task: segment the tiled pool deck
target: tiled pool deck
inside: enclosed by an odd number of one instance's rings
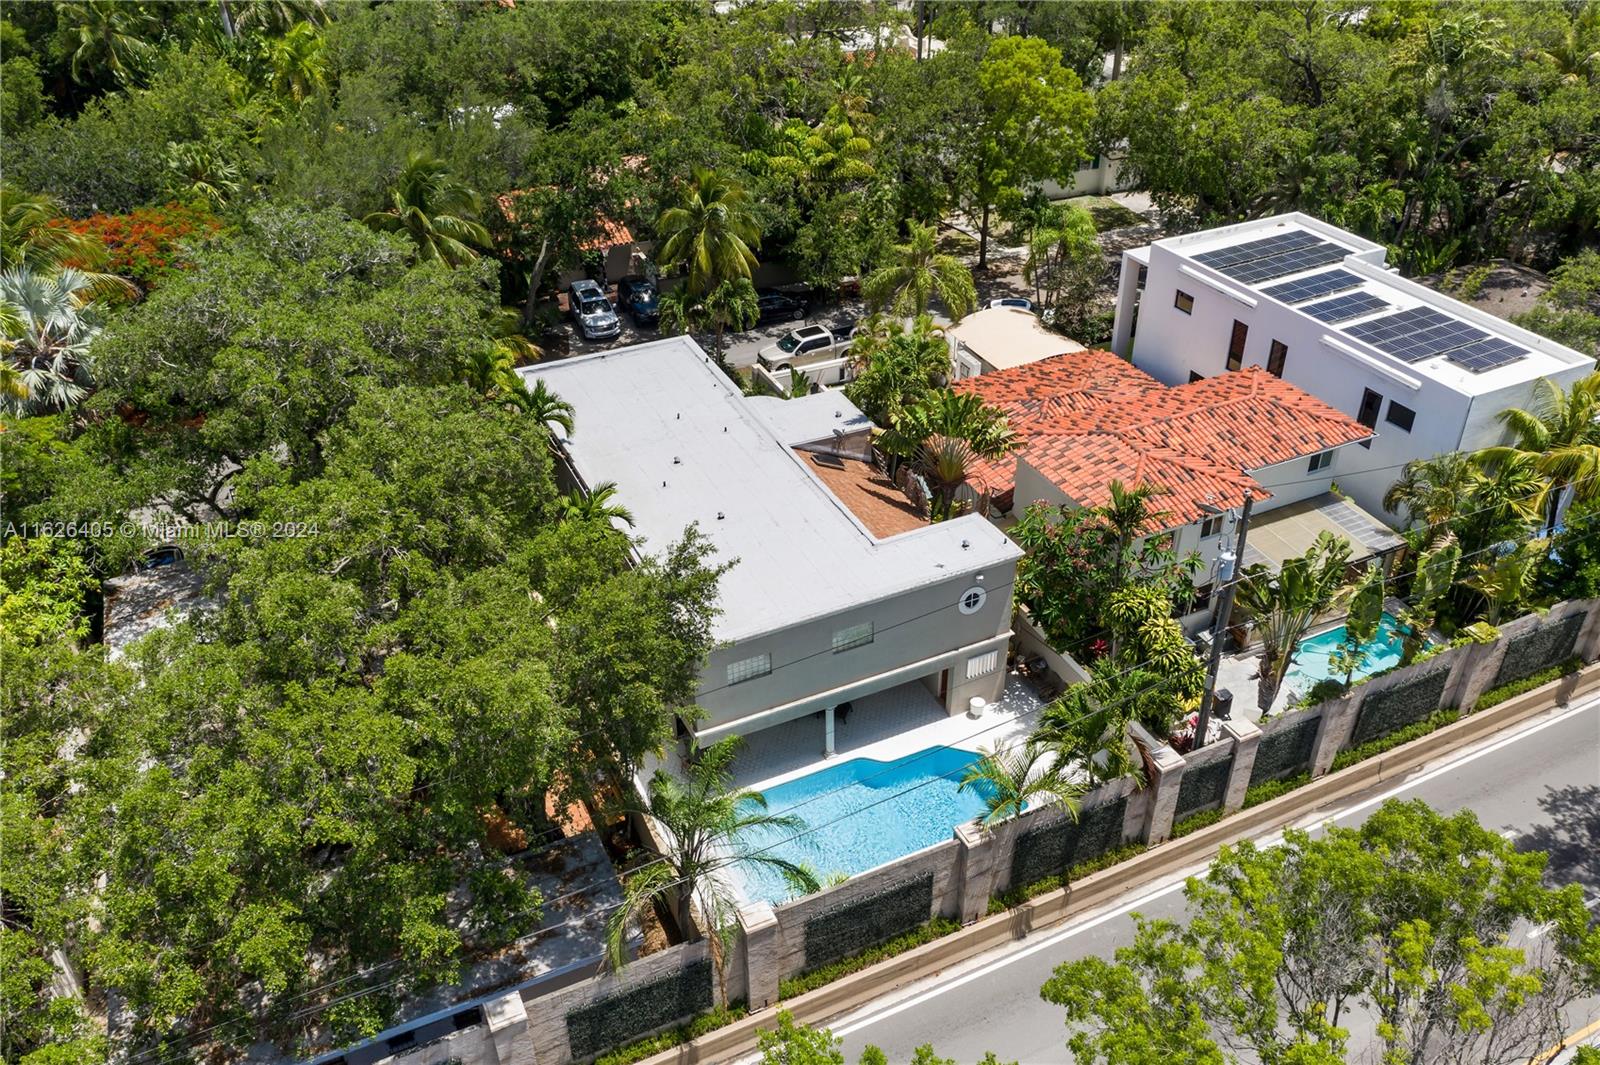
[[[761,790],[849,758],[867,758],[888,761],[932,747],[951,746],[974,751],[1024,735],[1037,724],[1037,712],[1044,704],[1023,679],[1011,675],[1001,699],[976,720],[962,713],[950,717],[940,702],[920,683],[907,683],[855,701],[847,720],[835,725],[835,755],[824,759],[824,724],[820,716],[809,716],[747,736],[733,768],[736,787]]]

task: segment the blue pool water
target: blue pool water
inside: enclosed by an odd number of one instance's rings
[[[1302,640],[1298,647],[1294,662],[1285,680],[1286,686],[1303,696],[1319,681],[1330,677],[1343,680],[1343,673],[1334,669],[1330,661],[1331,656],[1342,644],[1347,636],[1345,626],[1339,627]],[[1394,617],[1384,612],[1374,639],[1366,646],[1367,656],[1365,663],[1353,675],[1353,679],[1361,679],[1399,664],[1401,657],[1401,636]]]
[[[764,790],[769,813],[799,816],[811,831],[795,839],[795,831],[752,833],[745,840],[752,850],[774,845],[769,853],[809,866],[821,881],[838,872],[853,875],[950,838],[954,827],[985,813],[984,794],[973,788],[957,792],[963,771],[981,757],[973,752],[938,746],[910,754],[889,763],[859,757]],[[752,862],[737,867],[747,896],[778,903],[796,894],[778,871]]]

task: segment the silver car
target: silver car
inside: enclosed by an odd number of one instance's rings
[[[591,280],[581,280],[572,283],[569,288],[569,309],[583,337],[590,340],[615,338],[620,332],[620,321],[612,305],[599,285]]]

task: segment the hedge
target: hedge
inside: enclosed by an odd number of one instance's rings
[[[1175,823],[1169,835],[1169,839],[1177,839],[1221,821],[1228,813],[1219,807],[1191,815]]]
[[[566,1019],[571,1055],[574,1060],[583,1060],[683,1018],[695,1016],[709,1009],[713,1005],[711,960],[700,959],[669,975],[626,991],[603,998],[567,1013]]]
[[[1492,688],[1497,688],[1529,677],[1561,663],[1572,655],[1579,633],[1586,618],[1585,614],[1574,614],[1557,623],[1538,626],[1513,638],[1507,646]]]
[[[1314,716],[1265,736],[1259,744],[1250,779],[1250,787],[1307,769],[1309,765],[1321,720],[1320,716]]]
[[[1203,766],[1186,769],[1181,779],[1175,809],[1175,817],[1179,818],[1200,808],[1221,803],[1225,796],[1233,762],[1231,754]]]
[[[1279,797],[1309,783],[1311,779],[1308,771],[1303,771],[1293,776],[1266,781],[1249,787],[1246,792],[1241,809],[1247,809]]]
[[[1094,859],[1076,864],[1064,873],[1045,877],[1019,888],[1012,889],[991,898],[987,912],[992,915],[1016,906],[1028,900],[1058,889],[1090,875],[1118,864],[1146,851],[1148,847],[1144,843],[1133,842],[1104,853]]]
[[[719,1006],[696,1018],[690,1023],[627,1045],[599,1057],[593,1065],[630,1065],[668,1049],[678,1046],[735,1022],[748,1015],[746,1003],[739,1002],[724,1006]]]
[[[1424,719],[1343,751],[1335,757],[1329,772],[1334,772],[1419,738],[1459,719],[1461,714],[1453,708],[1445,708],[1436,711]]]
[[[1490,689],[1480,696],[1475,705],[1474,711],[1480,711],[1575,672],[1583,666],[1581,658],[1574,656],[1564,662],[1517,681]]]
[[[1057,823],[1028,830],[1017,837],[1012,858],[1008,887],[1012,889],[1034,883],[1080,863],[1091,861],[1122,844],[1126,802],[1125,796],[1114,801],[1083,811],[1077,821],[1067,818]]]
[[[1451,670],[1442,668],[1427,672],[1404,683],[1366,694],[1360,704],[1350,743],[1352,747],[1357,747],[1424,720],[1438,709]]]
[[[853,956],[791,978],[780,981],[779,999],[793,998],[884,960],[959,930],[961,926],[958,921],[942,917],[936,917],[920,927]]]
[[[933,876],[931,872],[890,888],[832,908],[808,919],[805,924],[805,967],[808,972],[843,958],[849,957],[923,925],[929,920],[933,901]]]

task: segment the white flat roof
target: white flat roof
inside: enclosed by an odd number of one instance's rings
[[[1291,213],[1159,240],[1155,244],[1185,259],[1189,270],[1206,273],[1224,288],[1247,294],[1252,302],[1280,303],[1264,290],[1334,269],[1343,269],[1360,279],[1357,285],[1294,305],[1280,304],[1340,344],[1352,346],[1410,375],[1422,375],[1467,396],[1489,393],[1539,377],[1545,377],[1594,363],[1588,356],[1449,297],[1429,287],[1398,276],[1385,266],[1386,247],[1302,213]],[[1429,307],[1527,351],[1528,357],[1476,373],[1448,359],[1445,352],[1410,364],[1348,333],[1350,327],[1419,307]],[[1254,240],[1303,230],[1351,250],[1343,260],[1256,282],[1238,281],[1197,261],[1198,256]],[[1325,324],[1304,311],[1319,301],[1363,291],[1383,301],[1384,306],[1342,321]]]
[[[1081,343],[1051,331],[1032,312],[1016,307],[1001,306],[983,309],[967,316],[958,324],[946,331],[995,370],[1012,368],[1055,356],[1087,350]]]
[[[807,420],[846,427],[860,414],[835,392],[789,402],[795,412],[756,408],[690,338],[676,337],[523,368],[523,379],[539,378],[574,407],[575,432],[562,444],[587,486],[610,480],[618,485],[618,501],[632,510],[641,553],[661,552],[694,522],[717,550],[715,561],[735,564],[721,579],[716,639],[736,642],[1018,559],[1022,551],[982,516],[968,515],[878,540],[792,452],[795,425]],[[810,439],[828,439],[830,427]]]

